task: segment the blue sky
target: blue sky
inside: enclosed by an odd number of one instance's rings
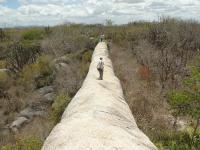
[[[112,19],[116,24],[120,24],[138,20],[157,20],[161,16],[165,16],[178,17],[184,19],[194,19],[200,21],[200,0],[0,0],[0,27],[20,26],[41,25],[54,25],[61,24],[66,22],[87,23],[104,23],[106,19]]]
[[[3,5],[4,6],[6,7],[15,9],[19,7],[20,5],[19,1],[17,0],[8,0],[4,2]]]

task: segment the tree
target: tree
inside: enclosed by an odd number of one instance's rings
[[[110,19],[106,19],[105,24],[107,26],[112,26],[113,25],[113,21]]]
[[[180,91],[176,90],[178,91],[174,91],[169,94],[169,101],[168,101],[170,105],[173,112],[171,113],[174,115],[175,119],[173,126],[176,130],[176,128],[178,116],[184,115],[188,113],[190,102],[190,98],[188,92],[184,91]]]
[[[191,69],[191,75],[187,78],[184,81],[184,86],[185,84],[184,90],[177,91],[173,91],[170,95],[169,93],[169,103],[173,111],[173,115],[175,116],[176,120],[178,116],[185,114],[192,117],[195,121],[196,119],[196,125],[195,125],[192,137],[192,140],[194,140],[194,136],[196,135],[197,129],[200,124],[200,66],[198,65],[196,66],[192,66]],[[200,61],[197,63],[200,64]],[[176,126],[176,123],[175,124]]]
[[[194,129],[193,136],[194,137],[196,133],[197,129],[200,124],[200,67],[198,64],[197,66],[193,66],[191,67],[192,73],[193,74],[184,81],[184,82],[187,88],[187,89],[191,96],[190,97],[192,100],[190,104],[191,110],[190,108],[189,115],[196,120],[196,124]]]
[[[50,26],[48,26],[44,28],[46,36],[47,34],[48,36],[51,32]]]
[[[0,29],[0,40],[3,40],[6,36],[4,31],[1,27]]]
[[[14,43],[9,46],[10,52],[9,52],[7,57],[7,61],[12,70],[16,72],[21,71],[25,65],[35,62],[35,61],[37,57],[40,52],[40,46],[36,43],[23,43],[18,42]]]

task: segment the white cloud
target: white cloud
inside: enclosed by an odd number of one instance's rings
[[[8,0],[0,0],[0,4],[1,4],[7,1]]]
[[[25,5],[29,4],[29,1],[27,0],[18,0],[18,1],[21,5]]]
[[[146,1],[144,0],[114,0],[114,2],[121,3],[141,3]]]
[[[116,23],[125,23],[130,21],[141,20],[153,20],[158,19],[158,16],[163,16],[163,15],[175,17],[179,17],[187,19],[192,18],[200,21],[200,12],[199,14],[200,6],[200,0],[162,0],[99,0],[17,0],[21,5],[16,9],[11,9],[4,6],[0,5],[0,26],[5,26],[5,23],[7,26],[30,25],[53,25],[68,21],[74,22],[97,23],[104,23],[105,19],[110,18]],[[0,0],[0,3],[4,1],[6,0]]]

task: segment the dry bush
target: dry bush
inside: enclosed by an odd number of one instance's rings
[[[141,79],[146,80],[150,80],[151,76],[151,72],[148,67],[145,66],[141,66],[138,70],[138,74]]]
[[[153,116],[153,109],[154,107],[152,103],[151,99],[148,98],[143,95],[138,93],[136,96],[137,97],[136,100],[132,101],[129,105],[131,106],[131,109],[138,122],[140,122],[140,123],[145,121],[146,122],[150,122],[152,120]]]
[[[0,40],[3,40],[6,36],[4,31],[1,27],[0,29]]]
[[[87,51],[85,52],[81,52],[73,54],[69,54],[65,56],[67,61],[68,61],[68,64],[65,64],[65,66],[58,69],[56,75],[54,82],[55,88],[56,86],[57,91],[65,89],[63,90],[67,91],[72,97],[75,94],[80,87],[87,73],[89,68],[90,62],[92,56],[92,52],[91,51]]]
[[[13,134],[12,136],[9,131],[9,130],[4,131],[6,130],[4,129],[1,130],[0,128],[0,149],[3,150],[1,149],[3,145],[5,145],[9,143],[14,143],[15,142],[15,138]]]
[[[4,106],[0,109],[4,110],[4,114],[7,115],[14,112],[19,112],[20,110],[23,106],[23,104],[24,104],[22,99],[10,97],[8,98],[4,98],[0,99],[0,102],[1,106]]]
[[[40,150],[42,146],[42,142],[39,138],[33,137],[27,137],[23,139],[17,139],[15,143],[13,144],[8,144],[2,147],[2,150]]]
[[[0,89],[5,90],[7,89],[11,86],[12,80],[13,79],[9,76],[7,72],[0,72]]]
[[[120,48],[119,46],[113,45],[111,52],[111,56],[116,74],[119,78],[121,82],[125,97],[130,108],[135,118],[140,129],[146,132],[154,128],[158,128],[160,127],[154,126],[156,117],[167,113],[169,112],[164,110],[166,110],[164,98],[160,95],[160,91],[159,87],[155,86],[154,82],[155,78],[153,75],[153,72],[149,72],[149,69],[140,65],[142,63],[146,65],[152,64],[150,58],[154,58],[153,52],[153,48],[149,49],[150,47],[147,43],[142,45],[147,48],[142,51],[138,51],[138,55],[132,55],[132,51],[127,49]],[[148,77],[147,80],[141,80],[140,75],[138,75],[138,70],[140,70],[141,76]],[[153,64],[151,67],[153,68]],[[142,46],[140,48],[142,49]]]
[[[186,71],[186,66],[185,66],[182,58],[175,52],[172,49],[166,48],[162,50],[159,49],[147,41],[143,40],[142,41],[137,44],[139,45],[135,48],[136,50],[136,55],[138,63],[140,63],[140,64],[148,67],[152,72],[153,76],[156,76],[159,80],[161,84],[161,88],[164,89],[167,85],[169,81],[169,84],[170,82],[169,87],[174,87],[178,86],[176,84],[177,76],[181,76],[180,77],[184,76],[184,75]]]
[[[9,49],[9,51],[6,58],[9,68],[11,68],[13,71],[18,72],[22,70],[25,65],[29,64],[34,63],[36,59],[40,52],[40,45],[39,47],[38,43],[20,42],[13,42],[12,44],[8,45]]]
[[[7,64],[6,60],[0,60],[0,69],[2,69],[6,68]]]
[[[23,69],[21,73],[21,77],[20,82],[26,87],[30,87],[34,89],[35,87],[37,88],[49,85],[51,82],[52,84],[53,76],[53,70],[54,66],[51,60],[52,58],[50,56],[46,55],[43,55],[39,57],[35,63],[28,65],[26,65]]]
[[[57,71],[59,72],[55,73],[57,74],[53,83],[55,86],[57,91],[62,90],[66,90],[70,95],[74,95],[76,92],[78,88],[79,90],[80,84],[81,84],[80,79],[78,75],[78,69],[79,65],[77,64],[73,64],[73,63],[69,65],[68,65],[65,67]]]
[[[42,50],[46,53],[51,54],[57,57],[59,57],[69,53],[74,53],[78,51],[87,49],[89,50],[93,50],[97,43],[97,42],[96,38],[90,38],[86,31],[83,31],[79,29],[81,28],[77,28],[77,30],[73,30],[74,27],[72,26],[61,26],[56,28],[55,28],[51,34],[47,38],[42,41]],[[88,31],[90,31],[89,28]]]
[[[54,122],[51,120],[50,115],[43,117],[34,117],[32,121],[30,122],[32,123],[27,124],[20,129],[20,133],[17,134],[16,137],[25,138],[30,136],[37,137],[41,140],[44,141],[47,137],[54,126]],[[49,114],[51,113],[52,113],[50,110]]]
[[[62,92],[59,93],[54,102],[52,105],[52,117],[54,124],[57,124],[60,120],[65,109],[69,103],[70,103],[71,99],[68,93],[62,91]]]

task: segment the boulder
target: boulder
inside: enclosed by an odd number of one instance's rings
[[[177,130],[181,131],[185,129],[189,125],[189,121],[188,123],[187,119],[183,118],[178,118],[177,121],[176,125],[177,123]],[[165,122],[168,126],[168,127],[173,128],[174,123],[175,119],[172,115],[162,115],[161,118],[163,118]]]
[[[68,64],[68,58],[67,60],[66,56],[64,56],[54,59],[53,63],[54,62],[56,64],[63,63]]]
[[[29,119],[31,119],[36,116],[45,116],[46,114],[46,112],[42,110],[35,110],[29,107],[25,109],[20,112],[19,115],[21,117],[25,117]]]
[[[52,103],[54,102],[56,95],[57,94],[52,93],[48,93],[44,95],[44,101],[51,104]]]
[[[44,87],[43,87],[39,89],[38,88],[38,93],[42,95],[44,95],[48,93],[50,93],[54,91],[53,86],[46,86]]]
[[[10,70],[8,69],[0,69],[0,73],[10,73]]]
[[[18,129],[22,127],[25,123],[27,123],[29,119],[28,119],[25,117],[17,117],[12,123],[10,126],[10,129],[14,132],[18,132]]]
[[[60,69],[68,67],[68,64],[64,63],[60,62],[62,63],[59,63],[55,65],[56,69],[56,70],[60,70]]]

